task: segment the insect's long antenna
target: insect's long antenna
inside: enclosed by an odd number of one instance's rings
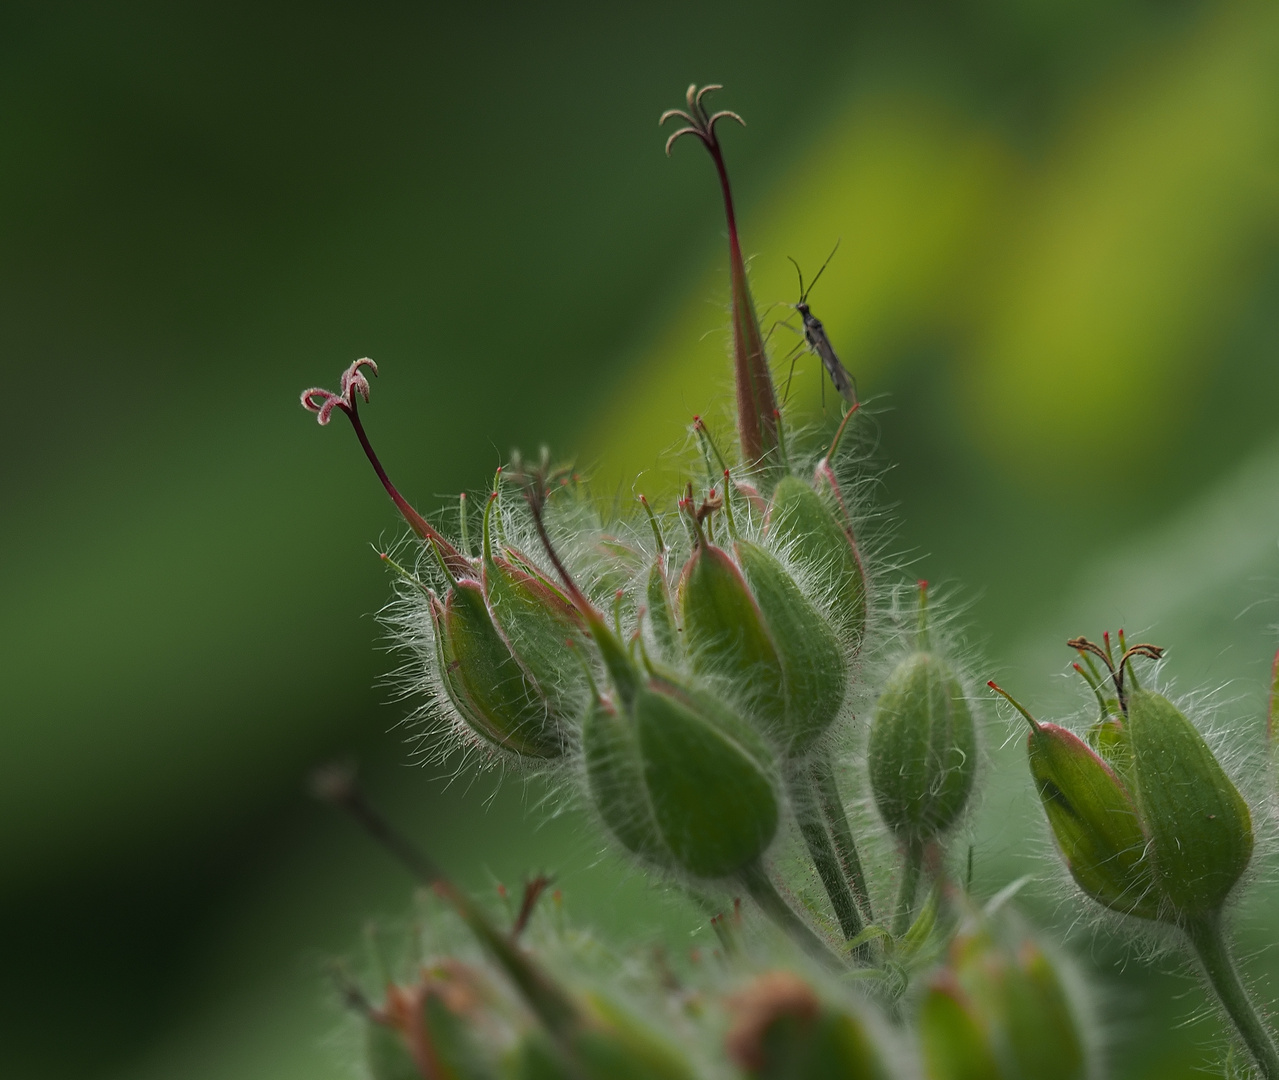
[[[787,255],[788,260],[792,262],[796,269],[799,281],[799,288],[800,294],[798,303],[804,303],[806,299],[807,294],[804,287],[802,272],[796,260]]]
[[[839,247],[842,239],[837,241],[831,252],[809,285],[809,292],[814,287],[822,274],[833,258]]]

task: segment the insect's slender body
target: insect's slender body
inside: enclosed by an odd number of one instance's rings
[[[805,290],[802,274],[797,263],[792,259],[799,276],[800,296],[794,307],[802,318],[805,341],[809,350],[820,359],[836,391],[852,406],[859,405],[855,380],[841,363],[830,342],[822,323],[811,311],[806,299],[838,248],[838,244]]]
[[[826,370],[835,389],[850,405],[858,405],[858,399],[855,380],[841,363],[827,336],[822,322],[812,313],[806,301],[802,300],[794,306],[803,320],[804,336],[809,350],[818,356]]]

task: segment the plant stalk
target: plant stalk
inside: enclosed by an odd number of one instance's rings
[[[822,754],[813,762],[811,771],[824,817],[829,828],[836,851],[857,905],[864,921],[870,923],[874,921],[873,911],[863,869],[829,756]]]
[[[1279,1080],[1279,1052],[1241,981],[1228,950],[1222,930],[1219,910],[1189,924],[1184,928],[1206,976],[1222,1007],[1231,1020],[1265,1080]]]
[[[862,931],[864,923],[844,875],[844,871],[823,818],[812,778],[801,766],[793,765],[788,771],[788,785],[797,821],[808,851],[824,887],[845,938],[850,940]]]
[[[923,859],[923,843],[919,838],[912,837],[907,841],[895,915],[892,928],[893,937],[899,938],[907,932],[911,925],[914,906]]]
[[[745,890],[768,918],[809,954],[833,972],[846,971],[845,965],[827,945],[790,907],[776,890],[759,860],[755,860],[738,872],[737,878]]]

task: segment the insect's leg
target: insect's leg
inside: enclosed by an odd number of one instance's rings
[[[790,361],[790,366],[788,375],[785,386],[783,398],[783,405],[787,402],[791,383],[795,367],[800,354],[804,351],[805,345],[802,341],[793,349],[789,355]],[[784,363],[786,358],[782,358]]]

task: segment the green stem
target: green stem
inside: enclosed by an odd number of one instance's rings
[[[1220,912],[1214,912],[1197,921],[1189,923],[1185,929],[1210,984],[1224,1010],[1230,1018],[1265,1080],[1279,1080],[1279,1052],[1238,976],[1223,936]]]
[[[793,763],[788,772],[788,782],[792,803],[801,834],[820,877],[845,938],[850,940],[862,931],[864,924],[845,878],[843,870],[822,816],[811,776],[799,765]]]
[[[812,764],[812,773],[821,806],[822,813],[830,830],[836,851],[863,919],[867,922],[874,922],[873,912],[862,866],[829,756],[823,754]]]
[[[892,929],[893,936],[899,938],[908,931],[911,925],[914,906],[923,859],[923,843],[919,839],[911,837],[907,842],[895,914]]]
[[[837,972],[846,970],[845,966],[820,937],[804,922],[800,919],[776,890],[760,862],[756,860],[738,872],[737,877],[745,890],[768,918],[801,947],[830,970]]]

